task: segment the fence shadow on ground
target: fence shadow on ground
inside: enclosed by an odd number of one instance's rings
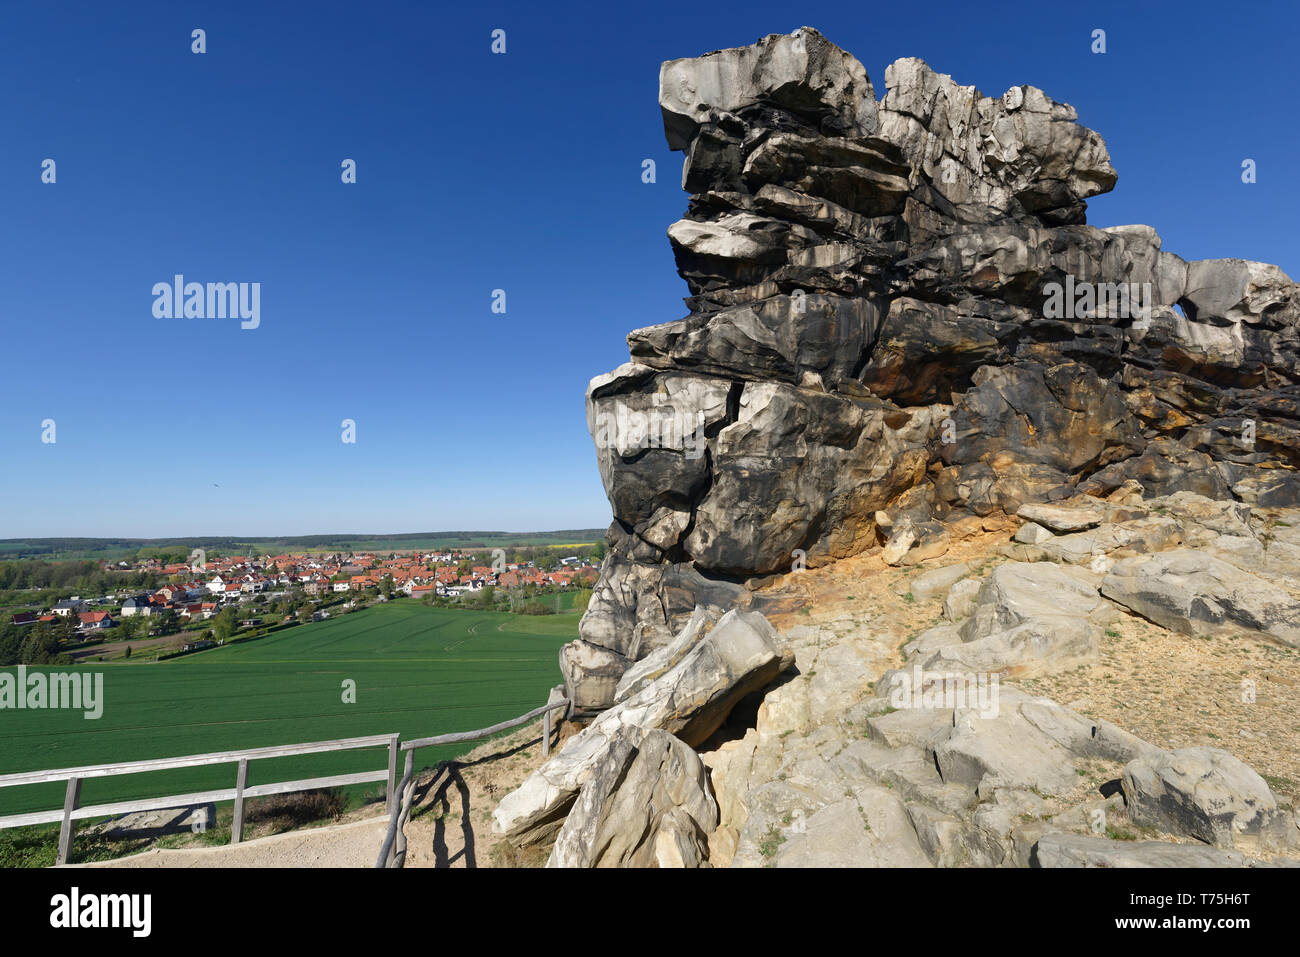
[[[467,868],[477,868],[477,844],[472,825],[472,814],[476,809],[472,804],[472,790],[462,774],[463,769],[473,768],[513,756],[537,745],[541,739],[530,738],[514,745],[471,760],[457,760],[440,762],[430,777],[414,788],[412,805],[419,810],[412,815],[413,819],[423,819],[433,816],[434,830],[431,850],[436,868],[449,868],[460,862]],[[452,852],[448,845],[448,827],[456,827],[457,817],[463,843],[462,849]],[[495,796],[495,788],[488,784],[488,793]]]

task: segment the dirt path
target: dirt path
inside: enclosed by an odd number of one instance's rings
[[[199,640],[190,633],[175,633],[170,635],[142,639],[108,640],[101,644],[93,644],[72,650],[68,654],[76,661],[92,660],[100,656],[110,659],[116,658],[122,654],[129,645],[135,653],[154,650],[159,647],[174,645],[178,648],[186,642]]]
[[[70,865],[76,867],[146,868],[232,867],[237,868],[277,867],[316,868],[373,867],[387,827],[387,817],[372,817],[343,824],[289,832],[253,840],[234,846],[155,849],[125,858],[82,865]]]

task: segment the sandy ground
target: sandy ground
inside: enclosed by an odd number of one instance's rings
[[[189,868],[196,867],[282,867],[305,868],[373,867],[387,827],[387,817],[375,817],[372,810],[368,818],[333,826],[295,831],[248,841],[235,846],[155,849],[128,857],[72,867],[144,868],[149,867]]]

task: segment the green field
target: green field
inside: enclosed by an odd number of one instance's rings
[[[397,732],[405,739],[487,727],[542,705],[550,688],[559,683],[558,649],[577,636],[577,614],[534,616],[438,609],[403,599],[314,624],[292,628],[253,642],[216,649],[169,661],[96,663],[80,667],[104,673],[104,714],[99,720],[86,720],[79,711],[0,710],[0,773],[78,766]],[[234,786],[235,768],[233,764],[84,781],[82,805]],[[379,749],[254,762],[250,767],[249,785],[384,767],[385,752]],[[63,784],[0,789],[0,815],[62,807]],[[417,767],[462,753],[474,745],[421,750]],[[345,678],[356,682],[356,704],[342,702]]]

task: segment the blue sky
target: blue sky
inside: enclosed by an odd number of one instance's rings
[[[831,4],[658,2],[645,5],[224,2],[2,3],[0,7],[0,268],[4,353],[0,390],[0,536],[253,535],[477,529],[531,530],[602,526],[610,520],[582,410],[587,380],[626,360],[626,332],[685,314],[665,230],[685,209],[678,155],[667,150],[656,100],[658,63],[812,25],[861,59],[881,96],[885,65],[911,55],[991,96],[1026,82],[1073,106],[1106,140],[1120,177],[1115,192],[1090,203],[1093,224],[1151,223],[1185,259],[1234,256],[1273,262],[1299,276],[1295,37],[1300,21],[1295,5],[1129,4]],[[194,282],[261,282],[261,327],[242,331],[235,320],[155,319],[151,287],[179,272]],[[1257,161],[1258,183],[1240,183],[1242,159]],[[190,53],[193,28],[207,30],[207,53]],[[339,182],[344,158],[357,161],[357,184]],[[1107,53],[1089,52],[1094,28],[1107,30]],[[494,28],[506,29],[507,54],[490,53]],[[57,183],[41,184],[41,161],[57,161]],[[356,444],[340,441],[342,419],[356,420]],[[658,182],[641,183],[643,159],[658,163]],[[507,314],[490,312],[495,288],[506,290]],[[57,442],[41,443],[43,419],[55,420]]]

